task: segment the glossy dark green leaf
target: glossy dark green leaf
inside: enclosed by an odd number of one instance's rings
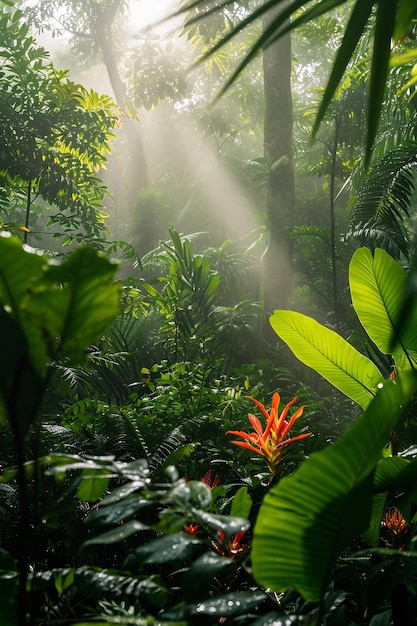
[[[186,601],[198,601],[207,598],[209,594],[213,580],[221,573],[233,567],[233,561],[225,557],[219,555],[214,552],[206,552],[199,557],[185,572],[183,576],[181,585],[184,593],[184,597]]]
[[[248,519],[252,506],[252,500],[248,492],[247,487],[243,486],[238,490],[233,498],[232,506],[230,513],[231,517],[239,517],[243,518]]]
[[[204,511],[193,509],[192,512],[194,521],[209,530],[209,531],[217,540],[219,537],[219,530],[224,534],[224,540],[226,543],[238,533],[247,531],[250,527],[250,523],[247,519],[216,514]]]
[[[188,604],[167,612],[162,616],[169,619],[185,619],[192,616],[205,615],[209,615],[213,617],[232,617],[246,614],[256,608],[266,600],[267,596],[262,592],[258,591],[252,592],[234,592],[223,595],[219,597],[192,604]]]
[[[92,526],[113,525],[128,519],[139,511],[147,507],[151,504],[151,501],[138,498],[134,496],[126,497],[121,500],[105,506],[101,506],[91,512],[85,520],[85,523]]]
[[[370,520],[368,527],[362,534],[364,538],[370,546],[375,547],[379,545],[379,541],[381,526],[381,522],[385,505],[387,494],[388,493],[385,491],[372,495],[372,506]]]
[[[381,459],[376,466],[374,481],[374,488],[375,492],[392,491],[415,490],[417,483],[417,459],[412,460],[401,456],[394,456]]]
[[[126,539],[137,532],[148,530],[148,526],[136,520],[132,520],[120,525],[113,529],[90,539],[84,542],[83,546],[85,547],[90,545],[105,544],[105,545],[117,543]]]
[[[134,481],[113,489],[110,494],[105,496],[100,502],[100,506],[107,506],[111,504],[116,503],[132,494],[145,486],[147,479],[143,478],[142,480],[134,480]]]
[[[190,511],[192,507],[196,507],[199,509],[204,509],[209,507],[212,501],[211,492],[207,485],[200,481],[189,481],[188,483],[184,480],[180,480],[172,487],[164,498],[164,501],[168,501],[186,512]]]
[[[171,563],[175,565],[191,558],[200,545],[200,541],[184,532],[168,535],[155,539],[136,549],[133,557],[137,562],[158,563]]]

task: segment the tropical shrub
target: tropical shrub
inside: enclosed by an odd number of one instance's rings
[[[254,531],[253,556],[254,575],[260,583],[280,593],[293,586],[309,601],[323,603],[326,593],[336,585],[335,568],[344,568],[345,579],[366,567],[366,587],[357,594],[349,582],[349,594],[355,594],[363,615],[370,619],[379,613],[396,624],[411,623],[417,596],[416,569],[412,524],[417,510],[414,486],[416,466],[414,445],[399,446],[397,431],[402,432],[414,422],[412,401],[417,390],[416,365],[416,326],[417,304],[415,290],[408,290],[406,273],[388,254],[378,249],[373,253],[362,247],[353,256],[350,267],[350,279],[352,302],[360,321],[371,339],[382,352],[392,354],[394,370],[383,375],[373,363],[333,331],[302,315],[291,311],[275,311],[270,320],[273,328],[304,363],[315,369],[363,408],[364,412],[336,444],[310,457],[293,475],[284,478],[267,494],[261,507]],[[388,508],[383,528],[392,534],[388,541],[380,527],[386,504]],[[393,573],[398,566],[403,569],[405,575]],[[401,533],[405,526],[411,527],[411,533]],[[391,602],[387,602],[387,593],[391,593]],[[396,542],[394,534],[401,535]]]
[[[115,136],[113,130],[117,121],[117,111],[110,98],[85,89],[69,80],[67,71],[58,70],[51,64],[47,52],[29,36],[29,24],[24,22],[22,11],[16,10],[3,10],[0,19],[1,46],[0,135],[2,150],[0,154],[0,216],[2,227],[24,235],[24,241],[28,240],[29,231],[38,239],[48,231],[55,237],[61,237],[66,246],[74,240],[104,245],[104,237],[107,233],[103,200],[107,189],[96,174],[104,166],[111,138]],[[49,249],[53,247],[50,241],[44,246]]]
[[[26,613],[29,609],[27,590],[28,561],[36,548],[37,508],[31,510],[28,478],[25,467],[28,449],[28,435],[36,426],[51,375],[51,363],[65,357],[71,361],[82,361],[85,348],[107,325],[119,310],[120,288],[112,279],[117,267],[90,247],[81,247],[73,252],[60,264],[33,250],[24,250],[19,239],[3,233],[0,239],[0,262],[2,269],[0,284],[1,324],[4,335],[4,347],[1,360],[0,415],[2,428],[10,431],[13,441],[13,455],[17,468],[13,473],[16,478],[16,496],[18,512],[16,551],[16,572],[11,575],[6,572],[2,577],[10,600],[2,603],[2,622],[26,624]],[[12,556],[4,553],[3,558],[7,571],[14,562]],[[32,490],[37,491],[36,471]],[[31,501],[37,506],[36,497]]]

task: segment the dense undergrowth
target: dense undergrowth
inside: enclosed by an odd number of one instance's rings
[[[351,264],[351,295],[359,320],[381,353],[378,366],[340,336],[302,314],[276,311],[270,324],[300,359],[327,379],[340,393],[294,363],[279,367],[279,351],[259,342],[259,307],[243,300],[236,304],[218,268],[206,252],[193,253],[190,242],[171,230],[171,239],[153,254],[152,279],[144,262],[140,279],[127,281],[118,302],[119,285],[111,280],[116,267],[91,249],[80,248],[59,265],[23,249],[13,236],[0,239],[0,255],[9,259],[9,271],[2,277],[3,324],[15,358],[3,353],[2,368],[1,593],[2,624],[254,624],[384,624],[400,608],[412,616],[415,598],[414,510],[415,442],[414,391],[416,297],[403,306],[406,275],[397,263],[380,250],[374,257],[358,249]],[[383,353],[390,347],[395,375]],[[370,300],[379,317],[368,316]],[[386,276],[396,276],[394,292]],[[253,360],[242,366],[243,357],[252,354]],[[92,333],[102,337],[92,345]]]

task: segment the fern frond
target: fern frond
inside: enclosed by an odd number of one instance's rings
[[[204,416],[196,418],[192,418],[174,429],[164,437],[164,440],[154,453],[151,458],[149,463],[149,467],[152,472],[165,466],[168,464],[168,459],[173,460],[177,454],[177,459],[192,455],[191,454],[199,444],[199,439],[198,434],[202,427],[208,420],[208,416]]]

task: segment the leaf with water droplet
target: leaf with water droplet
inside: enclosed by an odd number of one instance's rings
[[[148,526],[136,520],[131,520],[124,524],[123,524],[114,529],[99,535],[84,542],[83,546],[95,544],[110,544],[119,542],[125,539],[134,533],[148,529]]]
[[[206,615],[226,617],[232,617],[240,615],[247,615],[248,612],[256,608],[267,599],[267,595],[260,591],[249,591],[245,592],[236,592],[225,594],[216,598],[206,600],[202,602],[187,604],[167,612],[163,614],[163,618],[170,620],[181,619],[186,619],[196,615]]]
[[[168,535],[153,540],[136,549],[134,555],[135,562],[144,563],[164,563],[168,562],[173,563],[182,562],[191,558],[194,554],[197,547],[201,545],[200,541],[185,533],[181,532],[176,534]]]
[[[91,526],[114,525],[129,518],[140,510],[150,505],[151,501],[138,498],[134,496],[131,496],[120,501],[111,503],[106,506],[101,506],[97,509],[92,511],[85,520],[85,523]]]
[[[188,569],[183,576],[181,585],[184,593],[184,597],[186,601],[197,600],[202,600],[207,597],[208,592],[211,583],[213,579],[226,569],[236,567],[235,563],[230,559],[212,552],[208,552],[201,555]]]
[[[247,531],[250,527],[250,522],[244,518],[213,514],[205,511],[200,511],[194,508],[192,512],[195,522],[204,527],[208,528],[212,535],[217,536],[220,529],[224,535],[224,539],[226,543],[238,533]]]

